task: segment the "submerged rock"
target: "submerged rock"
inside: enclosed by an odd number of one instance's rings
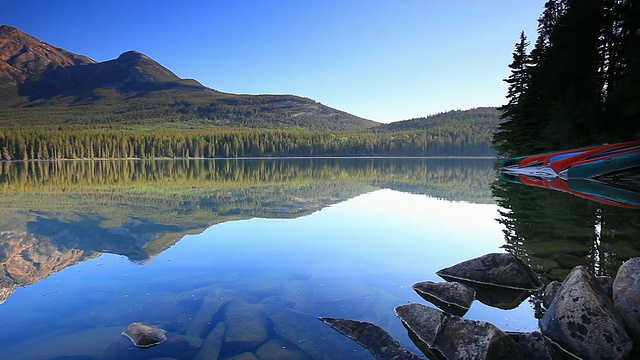
[[[640,346],[640,258],[636,257],[625,262],[619,269],[613,284],[613,300],[614,306],[620,314],[625,325],[628,333],[631,338],[636,344]]]
[[[166,340],[166,331],[145,322],[134,322],[127,327],[123,334],[131,340],[137,347],[148,348],[160,344]]]
[[[100,359],[105,360],[126,360],[133,359],[137,360],[150,359],[161,359],[163,358],[181,360],[188,360],[193,359],[199,349],[193,346],[187,339],[177,334],[167,333],[166,340],[156,346],[148,347],[144,348],[135,346],[128,339],[123,336],[106,348]]]
[[[312,360],[312,358],[294,345],[281,339],[273,339],[261,345],[256,352],[257,358],[261,360]]]
[[[196,337],[202,337],[206,329],[210,327],[213,318],[222,307],[233,299],[236,295],[233,291],[224,289],[212,289],[204,298],[202,304],[193,318],[186,333],[187,336]]]
[[[396,307],[395,312],[409,331],[409,335],[417,346],[424,352],[427,357],[434,359],[520,359],[519,347],[507,334],[492,324],[487,322],[466,319],[445,313],[437,309],[420,304],[413,303]]]
[[[217,359],[222,347],[224,337],[226,330],[226,326],[222,323],[218,323],[214,329],[208,334],[203,343],[200,347],[199,351],[194,360],[198,360]]]
[[[263,307],[269,318],[273,323],[273,327],[277,335],[297,346],[314,359],[333,359],[348,358],[354,360],[360,360],[371,359],[371,354],[360,346],[357,343],[319,322],[317,318],[295,310],[288,307],[273,298],[263,303]]]
[[[578,358],[591,359],[623,359],[628,356],[632,348],[632,343],[621,322],[616,315],[612,302],[597,282],[594,276],[583,266],[576,266],[567,277],[540,322],[540,331],[558,347]]]
[[[468,285],[477,284],[488,285],[518,290],[530,291],[534,291],[542,288],[543,284],[531,268],[515,256],[508,253],[490,253],[479,257],[459,263],[450,267],[437,271],[436,274],[448,281],[458,281]]]
[[[437,283],[429,281],[425,281],[414,284],[412,288],[424,299],[435,305],[442,310],[457,316],[463,316],[469,309],[475,298],[475,291],[471,288],[463,284],[456,282],[443,282]]]
[[[357,342],[372,353],[376,359],[383,360],[418,360],[423,358],[408,351],[403,347],[383,329],[377,325],[366,322],[352,320],[331,318],[319,318],[324,322],[336,330]]]
[[[224,313],[224,320],[227,327],[224,339],[225,345],[241,349],[249,347],[256,347],[260,344],[266,341],[269,336],[269,326],[267,316],[263,310],[261,304],[252,304],[242,300],[233,300],[227,306]]]
[[[248,352],[244,352],[244,353],[239,354],[225,360],[257,360],[258,358],[252,353]]]

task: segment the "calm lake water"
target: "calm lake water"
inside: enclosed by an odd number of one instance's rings
[[[250,159],[244,160],[151,160],[0,163],[0,359],[127,359],[165,358],[186,359],[374,359],[370,353],[321,322],[317,317],[338,317],[371,322],[384,328],[405,347],[420,355],[393,312],[394,307],[411,302],[425,303],[410,286],[424,280],[441,281],[435,271],[490,252],[511,252],[526,260],[545,281],[563,278],[574,265],[585,264],[597,273],[613,275],[622,261],[640,254],[640,211],[610,206],[562,193],[498,181],[492,159]],[[464,317],[489,321],[507,331],[536,331],[537,298],[533,297],[506,311],[476,301]],[[120,333],[133,321],[146,321],[167,331],[168,341],[149,349],[138,349]]]

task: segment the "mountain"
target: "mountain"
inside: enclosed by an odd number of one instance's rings
[[[182,79],[150,57],[135,51],[127,51],[114,60],[97,62],[85,56],[76,54],[46,43],[11,26],[3,25],[0,29],[0,125],[11,126],[87,126],[138,125],[148,123],[169,123],[173,126],[193,126],[193,121],[197,120],[198,126],[213,126],[267,128],[298,128],[320,130],[360,130],[375,127],[380,124],[329,107],[307,98],[291,95],[248,95],[224,93],[207,87],[192,79]]]
[[[37,79],[44,73],[55,68],[91,64],[96,62],[87,57],[80,55],[74,54],[65,50],[55,47],[25,33],[16,28],[4,25],[0,26],[0,86],[16,86],[25,82]]]
[[[498,124],[502,121],[500,117],[503,113],[494,107],[482,107],[466,110],[455,110],[436,114],[424,117],[395,122],[388,124],[382,125],[380,129],[391,130],[411,130],[418,129],[435,130],[445,128],[461,128],[471,126],[484,131],[487,130],[492,134],[497,128]]]

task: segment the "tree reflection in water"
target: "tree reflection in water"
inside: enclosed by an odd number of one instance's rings
[[[640,245],[637,241],[640,236],[640,210],[623,208],[599,203],[560,192],[497,180],[492,187],[493,194],[501,208],[499,221],[504,227],[505,249],[526,261],[548,281],[555,280],[562,281],[575,265],[585,265],[596,275],[614,275],[621,263],[629,258],[640,255]]]

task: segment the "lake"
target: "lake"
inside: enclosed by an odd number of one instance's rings
[[[392,309],[410,302],[426,303],[411,289],[413,284],[424,280],[443,281],[434,273],[442,268],[491,252],[513,252],[530,265],[544,281],[564,278],[573,266],[583,264],[599,275],[613,275],[623,260],[640,255],[640,210],[607,205],[563,193],[499,181],[492,159],[385,158],[315,159],[159,160],[31,162],[0,162],[0,344],[0,359],[192,359],[374,359],[369,352],[320,321],[317,317],[334,317],[365,321],[381,326],[405,347],[421,355]],[[540,297],[533,296],[511,309],[501,309],[476,301],[464,317],[488,321],[507,331],[537,331]],[[168,341],[148,349],[137,349],[122,333],[129,323],[144,321],[166,330]]]

